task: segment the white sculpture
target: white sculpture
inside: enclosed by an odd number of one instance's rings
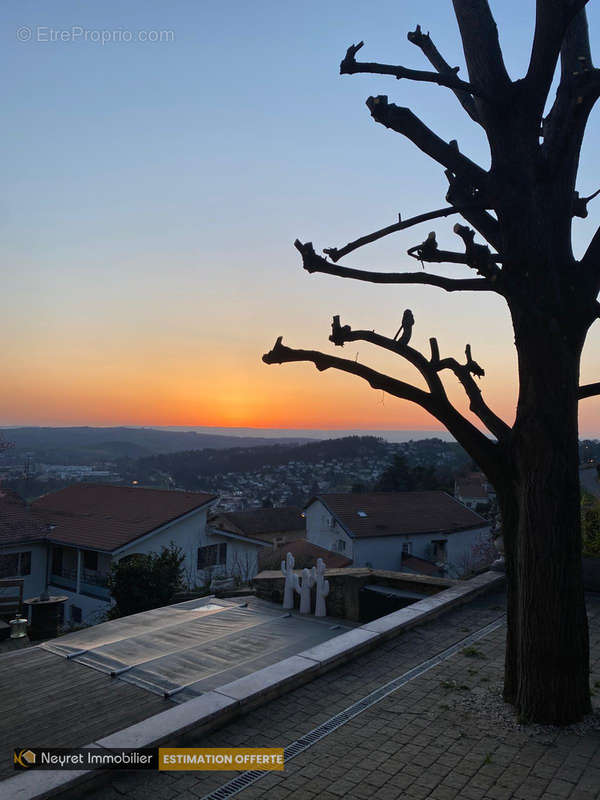
[[[283,609],[293,609],[294,605],[294,592],[298,579],[293,570],[295,562],[293,555],[288,552],[286,556],[286,560],[281,562],[281,570],[285,577],[283,604]]]
[[[314,572],[311,573],[307,568],[304,568],[302,572],[302,579],[301,583],[296,575],[295,589],[300,595],[300,614],[310,614],[311,608],[311,589],[314,584]]]
[[[316,570],[313,566],[313,581],[316,585],[316,593],[315,616],[320,617],[326,616],[326,605],[325,598],[328,596],[330,587],[328,582],[325,578],[326,564],[320,557],[317,561]]]

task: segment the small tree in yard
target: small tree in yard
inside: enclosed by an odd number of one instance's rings
[[[111,594],[116,604],[108,614],[112,618],[129,615],[169,604],[178,590],[182,588],[184,553],[172,542],[167,548],[163,546],[160,553],[137,554],[120,560],[112,565],[108,583]]]
[[[574,259],[571,240],[572,217],[586,217],[589,198],[575,191],[579,157],[587,119],[600,94],[600,71],[592,65],[584,0],[537,0],[535,31],[527,73],[516,81],[510,79],[504,64],[497,31],[487,0],[453,0],[469,76],[462,81],[419,26],[407,37],[434,66],[432,72],[356,60],[363,43],[350,46],[341,64],[341,74],[372,73],[437,84],[452,91],[470,118],[484,129],[490,147],[491,167],[486,171],[462,153],[455,139],[447,143],[408,109],[389,103],[386,96],[371,97],[366,101],[374,121],[402,135],[443,167],[449,186],[446,206],[393,224],[319,256],[311,243],[295,242],[306,271],[383,284],[422,284],[449,291],[494,292],[506,301],[514,328],[519,370],[519,393],[515,424],[510,426],[487,406],[475,378],[485,374],[467,345],[465,362],[441,355],[437,340],[431,337],[429,355],[410,346],[414,317],[408,309],[394,339],[370,330],[354,330],[334,316],[330,340],[336,345],[365,340],[408,361],[424,379],[426,390],[381,373],[357,361],[284,346],[281,337],[263,359],[266,363],[311,362],[320,370],[337,369],[363,378],[374,388],[419,405],[443,424],[486,474],[495,488],[502,515],[507,568],[508,616],[504,696],[526,720],[562,724],[579,720],[590,710],[588,630],[581,573],[581,539],[578,463],[578,402],[600,392],[600,383],[579,386],[580,357],[588,330],[600,313],[600,231],[596,232],[581,260]],[[407,251],[421,263],[454,263],[471,268],[477,277],[455,279],[421,270],[413,273],[387,273],[337,265],[339,260],[361,246],[419,223],[458,214],[469,224],[453,226],[465,249],[458,253],[439,249],[434,233]],[[442,379],[449,372],[460,381],[474,413],[491,434],[485,434],[450,403]],[[557,93],[546,116],[544,112],[556,69],[559,73]],[[476,231],[487,243],[476,243]]]

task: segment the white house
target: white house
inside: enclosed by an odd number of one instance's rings
[[[416,556],[438,565],[449,577],[458,577],[475,567],[482,551],[487,549],[490,542],[490,525],[485,519],[443,491],[389,492],[338,494],[324,494],[314,497],[305,508],[308,540],[324,548],[337,551],[352,559],[353,565],[398,571],[403,570],[403,560]]]
[[[261,541],[223,531],[213,531],[207,524],[207,513],[217,498],[210,494],[80,483],[37,499],[28,506],[13,493],[2,491],[0,500],[0,577],[23,577],[25,598],[39,595],[46,587],[50,593],[66,595],[65,623],[98,622],[112,603],[106,583],[112,563],[133,555],[157,552],[172,542],[184,552],[184,581],[190,587],[204,585],[215,575],[236,575],[245,581],[258,572],[258,551],[269,545]]]
[[[465,476],[460,478],[455,481],[455,485],[454,496],[462,503],[472,510],[484,510],[489,508],[490,504],[495,498],[496,494],[494,489],[484,474],[480,472],[470,472]]]

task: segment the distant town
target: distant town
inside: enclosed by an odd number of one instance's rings
[[[405,485],[390,488],[452,490],[456,476],[468,472],[474,465],[459,445],[437,438],[391,443],[374,436],[352,436],[320,441],[285,438],[273,440],[226,437],[192,434],[144,429],[113,428],[45,429],[3,430],[0,458],[0,477],[3,485],[30,499],[78,482],[101,483],[211,492],[219,497],[219,508],[232,511],[270,506],[302,506],[318,492],[358,492],[384,488],[385,474],[396,462],[396,470],[406,469]],[[194,443],[195,449],[174,449]]]

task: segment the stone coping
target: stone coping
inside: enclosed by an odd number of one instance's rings
[[[480,594],[499,587],[505,579],[503,574],[489,571],[465,581],[456,582],[449,588],[400,610],[365,624],[296,655],[271,665],[167,710],[84,747],[120,748],[131,747],[136,748],[183,744],[189,736],[196,738],[225,724],[235,717],[269,701],[305,683],[408,629],[424,622],[458,605],[468,602]],[[72,771],[32,771],[18,774],[0,783],[3,800],[39,800],[61,794],[80,796],[85,783],[109,778],[113,773],[92,770]]]
[[[326,568],[325,575],[329,577],[342,576],[354,577],[358,578],[368,576],[424,584],[444,588],[466,582],[458,580],[442,577],[423,575],[415,573],[358,567],[339,567],[335,568]],[[252,582],[264,580],[281,579],[285,577],[280,570],[264,570],[253,577]],[[302,574],[302,568],[293,569],[293,573]]]

